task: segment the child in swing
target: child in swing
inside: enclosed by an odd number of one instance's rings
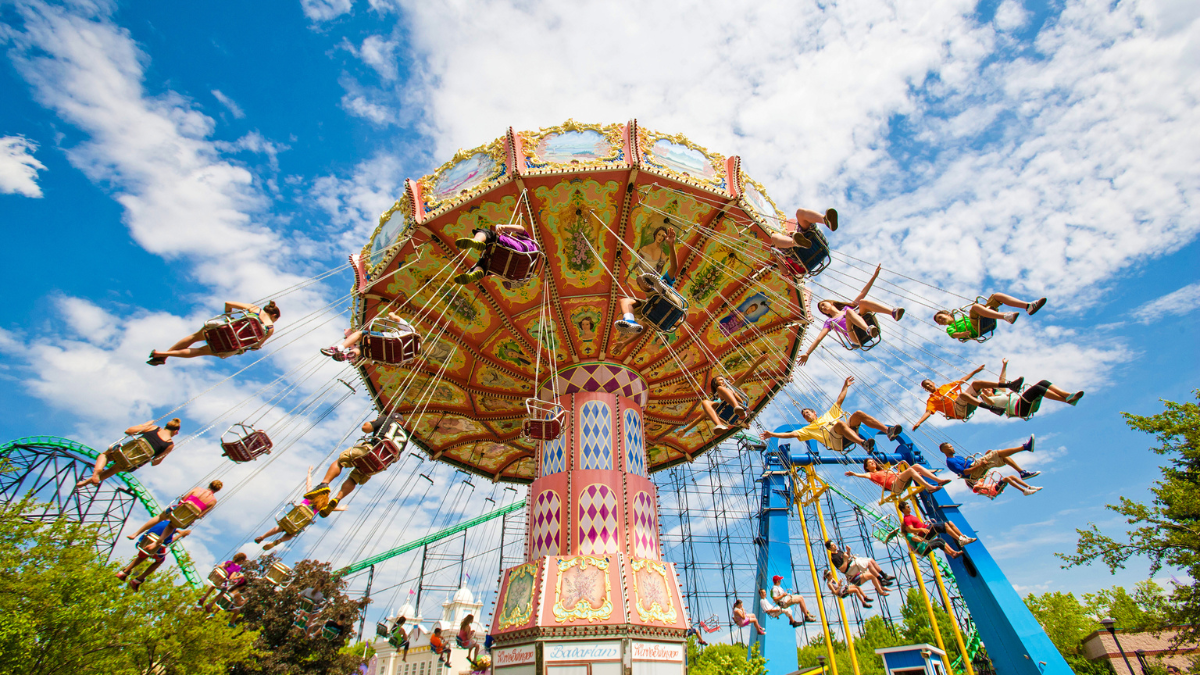
[[[1024,301],[1003,293],[992,293],[984,304],[974,303],[970,305],[965,316],[956,318],[952,312],[945,310],[940,310],[935,313],[934,320],[938,325],[946,327],[946,332],[950,337],[963,341],[979,338],[983,334],[993,331],[1000,319],[1013,325],[1019,316],[1019,312],[1000,312],[999,307],[1004,306],[1025,310],[1031,316],[1041,309],[1047,301],[1045,297],[1032,301]]]
[[[760,365],[770,356],[765,354],[756,360],[744,374],[732,380],[732,386],[724,376],[718,375],[714,376],[710,383],[712,398],[701,401],[702,408],[713,425],[715,433],[727,431],[734,425],[744,428],[749,428],[749,423],[746,418],[748,412],[745,406],[746,401],[739,398],[736,389],[746,380],[753,376]],[[728,422],[718,416],[718,406],[725,410],[733,410]]]
[[[455,243],[456,247],[463,250],[475,250],[483,253],[475,265],[467,272],[456,275],[453,280],[459,284],[473,283],[482,280],[487,274],[487,265],[492,246],[498,243],[517,251],[531,253],[539,251],[537,243],[526,231],[523,225],[516,223],[497,224],[492,228],[474,228],[472,237],[458,238]]]
[[[635,277],[635,285],[648,296],[665,294],[665,287],[674,287],[679,270],[679,259],[675,245],[677,236],[674,229],[667,229],[666,240],[669,251],[667,270],[660,275],[648,272]],[[649,298],[642,300],[631,297],[624,297],[618,300],[618,305],[622,318],[615,321],[614,326],[621,334],[636,335],[642,333],[643,327],[637,320],[644,317],[642,311]]]
[[[851,583],[844,577],[840,577],[835,583],[831,569],[826,569],[823,576],[827,586],[832,594],[837,597],[844,598],[852,595],[856,597],[865,609],[873,607],[873,602],[861,589],[858,585]]]

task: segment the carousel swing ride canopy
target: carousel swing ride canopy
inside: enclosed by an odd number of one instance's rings
[[[358,282],[355,317],[363,326],[391,311],[412,324],[424,339],[421,356],[400,366],[366,362],[358,369],[380,408],[405,415],[413,441],[430,457],[497,481],[529,483],[536,477],[535,441],[521,435],[528,398],[550,401],[576,391],[605,391],[635,400],[645,412],[643,436],[649,472],[693,459],[722,440],[706,420],[696,424],[712,376],[739,377],[753,417],[789,376],[802,335],[804,314],[799,286],[770,268],[769,233],[787,230],[788,222],[760,185],[742,172],[739,159],[708,151],[685,138],[642,129],[635,120],[625,124],[566,124],[534,132],[514,132],[474,149],[461,151],[430,175],[406,182],[405,195],[386,213],[361,255],[366,274]],[[680,269],[675,287],[690,305],[683,323],[669,335],[648,327],[633,339],[614,330],[618,301],[640,273],[663,271],[668,262],[667,228],[675,230]],[[474,261],[454,245],[474,230],[512,222],[523,224],[546,255],[536,274],[524,284],[493,275],[463,287],[450,280]],[[761,355],[767,360],[746,378],[750,365]]]

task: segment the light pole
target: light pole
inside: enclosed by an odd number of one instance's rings
[[[827,657],[822,654],[817,656],[818,664],[823,674],[825,671],[825,664]]]
[[[1115,628],[1115,620],[1110,617],[1101,618],[1099,622],[1112,636],[1130,674],[1131,675],[1136,675],[1116,635]]]
[[[1143,675],[1147,675],[1147,668],[1148,668],[1145,656],[1145,649],[1139,649],[1134,652],[1139,662],[1141,670]]]

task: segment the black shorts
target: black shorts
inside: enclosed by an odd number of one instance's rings
[[[927,525],[931,533],[942,534],[947,534],[946,523],[944,522],[934,522]]]

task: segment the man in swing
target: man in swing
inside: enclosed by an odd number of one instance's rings
[[[665,287],[674,287],[680,267],[678,255],[675,244],[677,236],[674,228],[667,228],[666,241],[669,251],[667,270],[660,275],[650,272],[638,275],[635,279],[636,286],[649,297],[644,301],[631,297],[624,297],[618,300],[618,305],[622,318],[615,321],[614,326],[620,332],[627,335],[638,335],[644,330],[638,319],[645,319],[642,313],[651,296],[665,294]]]
[[[948,442],[940,443],[939,448],[946,457],[946,465],[954,473],[963,478],[972,489],[977,492],[976,485],[985,478],[989,471],[1009,466],[1018,472],[1019,480],[1012,476],[1003,478],[1001,484],[1012,484],[1028,497],[1043,488],[1028,485],[1025,480],[1040,475],[1039,471],[1025,471],[1012,459],[1012,455],[1022,451],[1033,452],[1035,439],[1032,434],[1028,440],[1020,446],[1001,450],[989,450],[980,458],[973,460],[957,456],[953,445]]]
[[[873,451],[875,444],[874,439],[865,439],[858,434],[858,427],[863,424],[873,429],[884,432],[889,440],[895,440],[903,430],[900,425],[887,426],[872,416],[862,411],[856,411],[845,420],[841,419],[845,414],[841,407],[851,385],[855,382],[855,377],[846,377],[844,385],[834,405],[823,415],[819,417],[813,409],[807,408],[802,409],[801,414],[809,424],[801,429],[782,433],[767,431],[762,432],[761,437],[765,440],[770,438],[793,439],[800,441],[816,440],[826,447],[836,452],[846,452],[848,449],[846,441],[862,446],[868,452]]]
[[[354,461],[369,453],[377,443],[387,440],[394,440],[397,435],[403,436],[404,432],[400,414],[394,412],[382,414],[374,420],[364,423],[361,428],[368,436],[351,447],[341,452],[336,460],[330,466],[322,482],[303,496],[307,499],[314,500],[330,492],[330,485],[340,474],[343,468],[354,467]],[[355,467],[342,485],[337,495],[331,499],[319,511],[320,517],[326,517],[336,509],[341,500],[346,498],[356,486],[365,484],[371,477]]]
[[[1023,383],[1023,377],[1006,384],[999,381],[976,380],[964,389],[965,384],[984,369],[986,365],[982,365],[963,378],[938,387],[932,380],[927,379],[921,380],[921,387],[930,394],[927,401],[925,414],[911,427],[914,431],[936,412],[952,420],[966,420],[978,406],[1002,416],[1006,410],[1002,407],[994,406],[988,401],[981,399],[981,391],[1004,388],[1018,393]]]

